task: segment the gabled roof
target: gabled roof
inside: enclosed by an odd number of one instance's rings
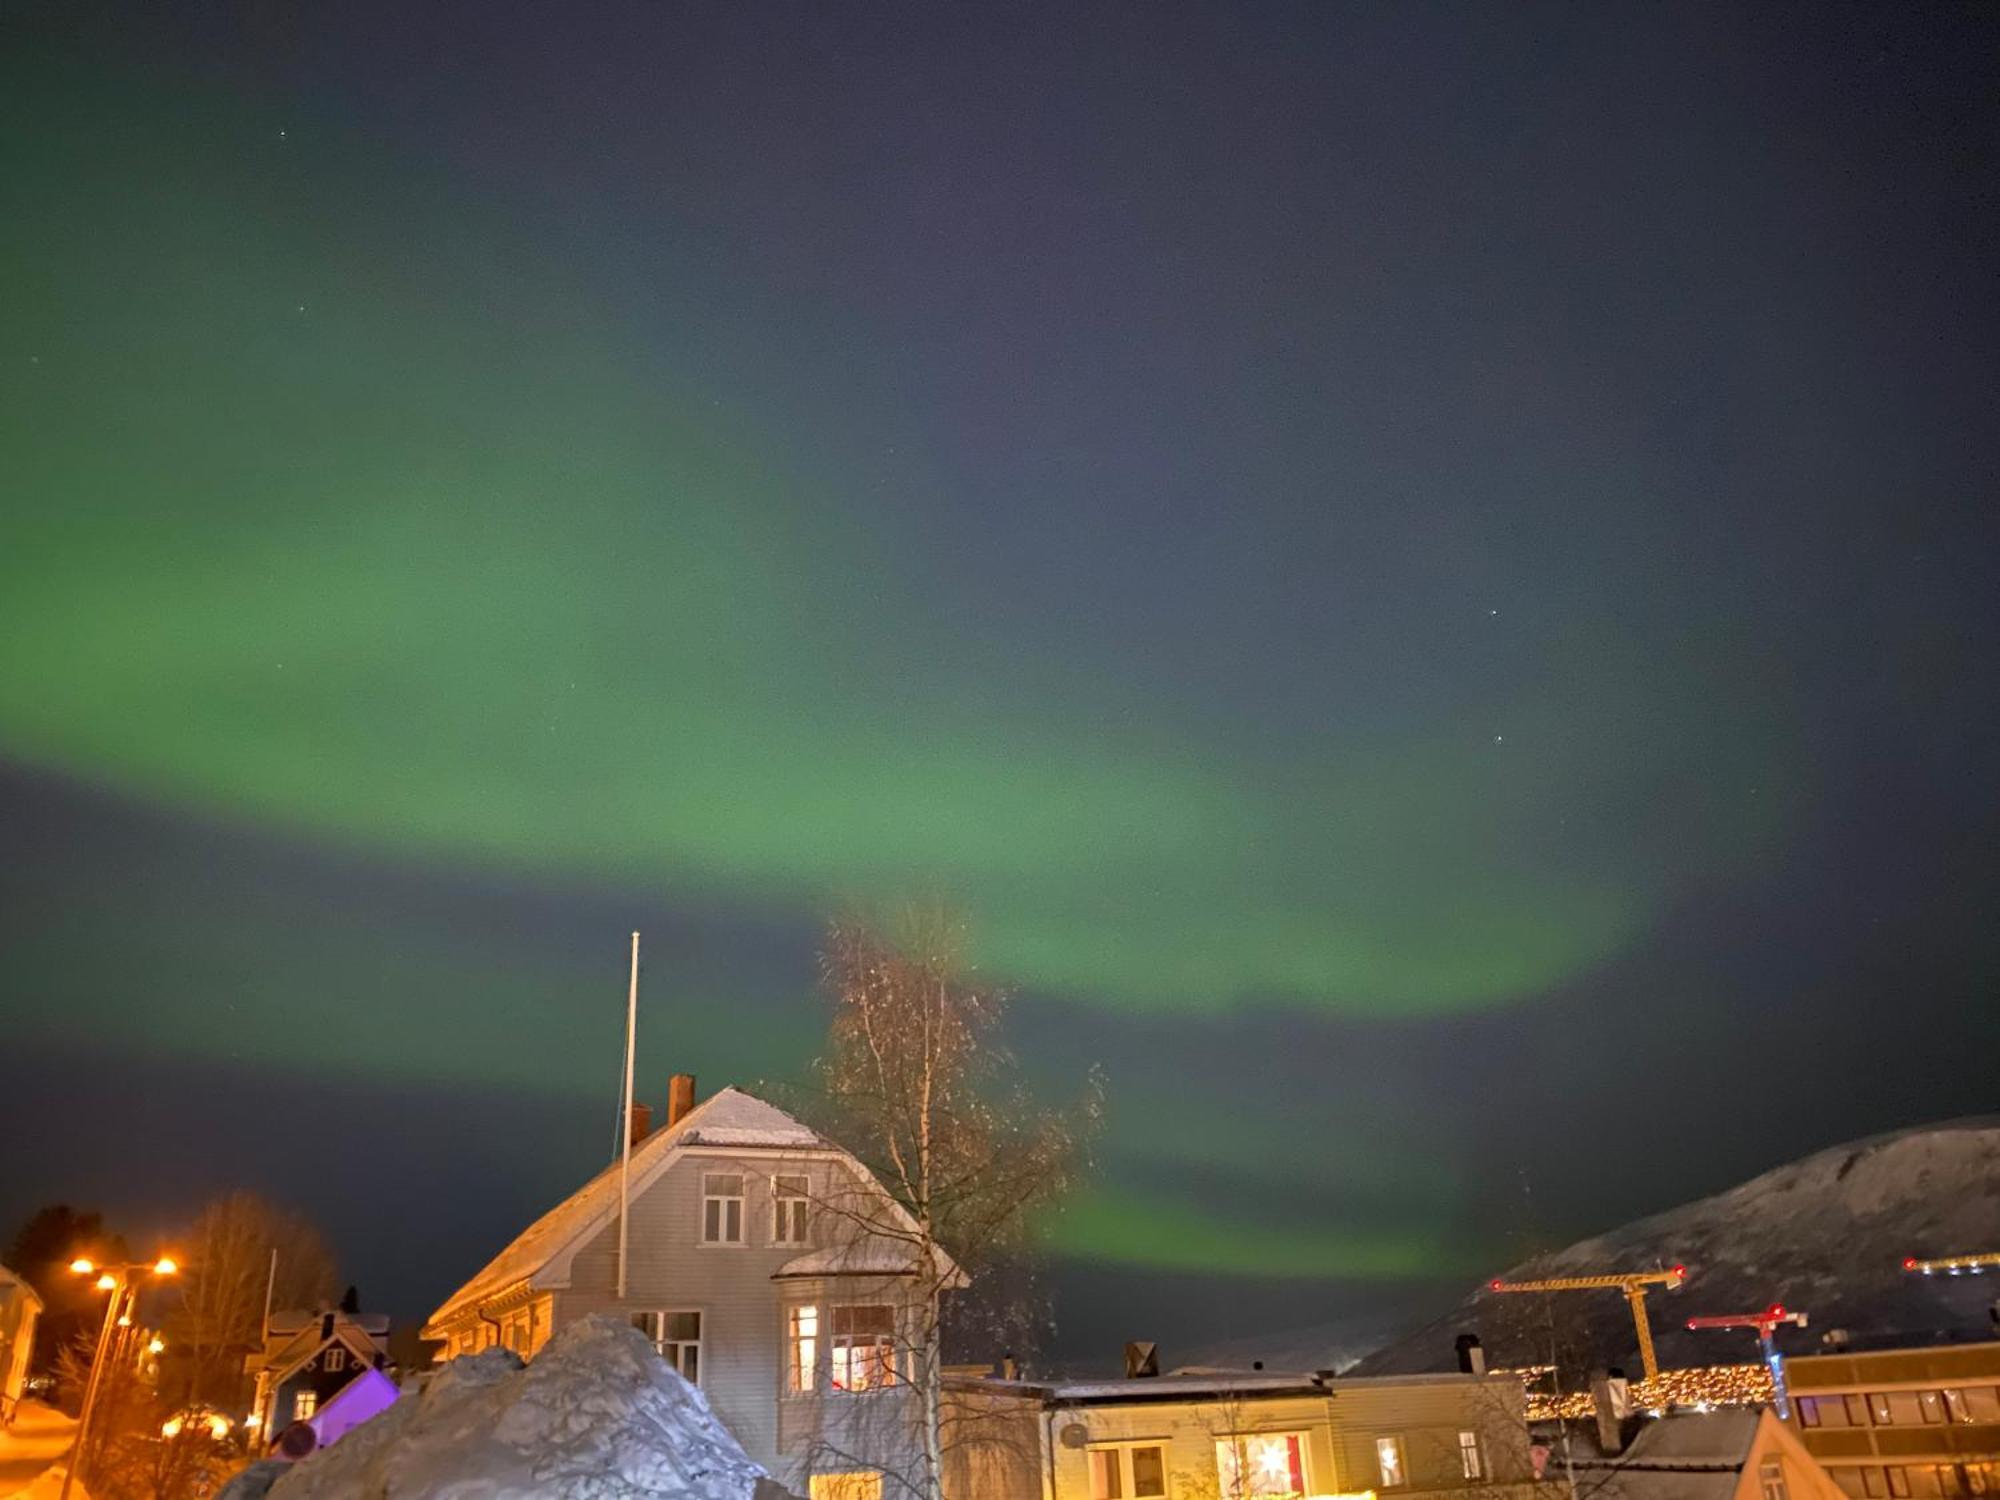
[[[0,1292],[12,1290],[13,1294],[34,1307],[39,1312],[43,1307],[42,1299],[29,1282],[3,1265],[0,1265]]]
[[[1572,1428],[1573,1467],[1589,1474],[1593,1489],[1604,1489],[1613,1500],[1728,1500],[1736,1491],[1742,1470],[1756,1449],[1760,1434],[1768,1422],[1783,1443],[1783,1429],[1768,1408],[1740,1406],[1705,1413],[1678,1411],[1644,1422],[1622,1453],[1606,1458],[1597,1447],[1594,1431],[1586,1422]]]
[[[245,1362],[246,1374],[266,1373],[274,1384],[281,1384],[323,1349],[335,1344],[342,1345],[354,1355],[358,1367],[367,1368],[385,1352],[384,1346],[375,1340],[366,1329],[342,1317],[337,1321],[330,1336],[321,1337],[316,1321],[261,1358],[254,1354]]]
[[[483,1269],[435,1311],[423,1333],[435,1338],[438,1326],[523,1283],[554,1286],[567,1269],[567,1257],[617,1212],[621,1164],[615,1161],[568,1198],[533,1223]],[[779,1108],[731,1086],[696,1106],[681,1120],[647,1136],[630,1153],[630,1191],[637,1195],[687,1147],[705,1147],[792,1152],[803,1150],[838,1151],[837,1147]],[[554,1277],[546,1274],[560,1261],[561,1269]]]

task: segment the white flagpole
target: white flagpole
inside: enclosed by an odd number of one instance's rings
[[[622,1300],[626,1296],[629,1192],[629,1172],[631,1149],[631,1117],[633,1112],[636,1011],[640,933],[635,931],[632,936],[622,1111],[620,1121],[621,1162],[617,1278],[617,1297]]]

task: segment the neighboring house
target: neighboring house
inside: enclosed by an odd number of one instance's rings
[[[948,1382],[947,1491],[948,1500],[1282,1500],[1372,1492],[1381,1497],[1524,1500],[1536,1494],[1521,1383],[1514,1377],[1456,1374],[1347,1378],[1321,1374],[1218,1372],[1090,1381],[1049,1381],[954,1377]]]
[[[850,1154],[766,1101],[729,1087],[696,1106],[691,1076],[675,1075],[667,1123],[649,1135],[636,1109],[628,1178],[616,1162],[535,1223],[433,1314],[422,1336],[444,1341],[443,1359],[500,1345],[530,1359],[556,1330],[592,1313],[620,1316],[646,1332],[664,1357],[697,1386],[746,1452],[778,1480],[817,1499],[866,1500],[886,1492],[882,1476],[913,1474],[921,1451],[908,1353],[923,1324],[908,1244],[856,1226],[909,1224],[866,1168]],[[624,1290],[620,1296],[620,1182],[625,1179]]]
[[[0,1426],[12,1424],[26,1382],[35,1334],[43,1308],[40,1297],[24,1278],[0,1265]]]
[[[386,1315],[351,1313],[324,1307],[312,1311],[296,1310],[275,1314],[268,1323],[264,1348],[245,1359],[245,1370],[255,1378],[255,1396],[246,1425],[272,1439],[293,1422],[313,1422],[320,1412],[363,1376],[379,1373],[386,1362],[390,1321]]]
[[[1787,1358],[1785,1365],[1797,1435],[1849,1496],[1869,1500],[2000,1493],[2000,1343],[1988,1342],[1858,1350]]]
[[[1769,1408],[1738,1406],[1706,1412],[1677,1412],[1641,1421],[1621,1450],[1608,1454],[1599,1435],[1580,1426],[1572,1428],[1569,1463],[1574,1472],[1577,1500],[1845,1500],[1834,1480]],[[1561,1463],[1551,1460],[1552,1474],[1560,1471]]]

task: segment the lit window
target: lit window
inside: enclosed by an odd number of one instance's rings
[[[892,1384],[895,1379],[894,1323],[893,1310],[886,1306],[849,1306],[832,1308],[830,1333],[831,1385],[838,1391],[862,1391]]]
[[[343,1348],[336,1346],[327,1348],[324,1355],[324,1368],[329,1372],[341,1372],[345,1367],[345,1356],[346,1352]]]
[[[1781,1457],[1772,1456],[1761,1461],[1759,1475],[1762,1500],[1790,1500]]]
[[[691,1384],[700,1384],[700,1354],[702,1331],[702,1315],[698,1310],[652,1311],[632,1314],[631,1323],[646,1335],[666,1361]]]
[[[882,1500],[883,1490],[882,1476],[878,1471],[814,1474],[809,1479],[809,1500]]]
[[[1859,1394],[1850,1393],[1841,1398],[1845,1409],[1848,1427],[1864,1427],[1869,1425],[1869,1407],[1865,1398]]]
[[[1401,1437],[1390,1436],[1376,1438],[1379,1483],[1382,1488],[1399,1487],[1406,1483],[1406,1475]]]
[[[1216,1449],[1220,1491],[1226,1500],[1287,1500],[1307,1494],[1303,1435],[1298,1433],[1243,1434],[1217,1441]]]
[[[703,1242],[713,1244],[743,1244],[744,1180],[741,1174],[711,1174],[704,1175]]]
[[[317,1393],[310,1390],[302,1390],[295,1393],[293,1401],[293,1421],[303,1421],[310,1419],[317,1410]]]
[[[1946,1409],[1948,1420],[1955,1422],[1968,1422],[1972,1420],[1965,1392],[1961,1389],[1946,1389],[1941,1393]]]
[[[1870,1465],[1861,1470],[1863,1494],[1870,1500],[1883,1500],[1887,1493],[1884,1471],[1881,1467]]]
[[[1821,1426],[1818,1399],[1810,1397],[1800,1397],[1795,1404],[1800,1426],[1808,1428]]]
[[[1886,1466],[1885,1471],[1887,1477],[1890,1495],[1902,1500],[1912,1494],[1908,1471],[1903,1466]]]
[[[819,1311],[815,1304],[792,1307],[788,1313],[788,1388],[795,1393],[812,1391],[816,1380]]]
[[[1163,1445],[1156,1444],[1121,1444],[1096,1447],[1089,1450],[1092,1500],[1157,1500],[1167,1494]]]
[[[808,1178],[801,1176],[775,1176],[773,1183],[774,1222],[772,1244],[777,1245],[804,1245],[806,1241]]]
[[[1473,1431],[1462,1431],[1457,1435],[1461,1460],[1462,1476],[1469,1480],[1479,1480],[1484,1472],[1483,1455],[1478,1435]]]

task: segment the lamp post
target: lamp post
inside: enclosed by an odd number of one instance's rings
[[[110,1293],[101,1330],[95,1349],[75,1437],[58,1500],[70,1500],[72,1487],[85,1457],[96,1400],[100,1390],[107,1353],[124,1306],[133,1298],[133,1275],[171,1276],[180,1268],[171,1257],[162,1256],[153,1263],[127,1263],[105,1267],[81,1257],[71,1263],[69,1269],[77,1275],[97,1275],[96,1287]]]

